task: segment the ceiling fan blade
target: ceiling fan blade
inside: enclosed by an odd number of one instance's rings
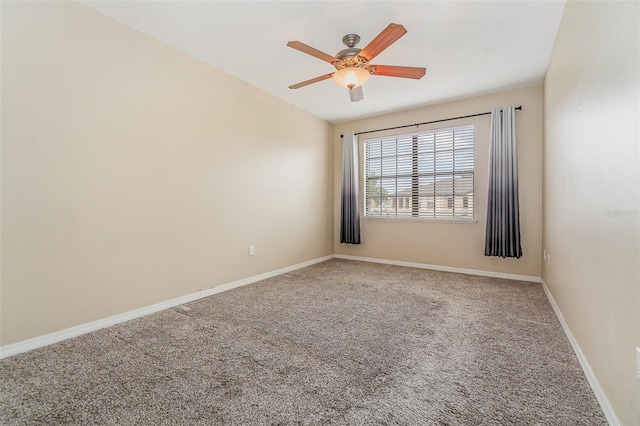
[[[349,89],[350,98],[351,102],[357,102],[363,99],[363,95],[362,86],[359,86]]]
[[[337,60],[336,58],[303,43],[298,41],[291,41],[286,44],[290,47],[330,63],[336,62]]]
[[[370,61],[405,34],[407,31],[402,25],[391,23],[358,54]]]
[[[305,81],[289,86],[289,89],[297,89],[301,87],[321,81],[331,78],[332,74],[334,73],[330,73],[325,75],[321,76]]]
[[[396,77],[416,79],[420,79],[424,76],[426,72],[426,68],[422,67],[391,66],[387,65],[371,65],[365,68],[369,69],[374,68],[375,70],[371,73],[374,75]]]

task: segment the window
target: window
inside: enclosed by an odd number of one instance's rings
[[[365,140],[365,217],[429,219],[473,219],[474,161],[474,126],[458,127],[369,139]]]
[[[427,197],[427,209],[429,210],[433,210],[434,208],[434,197]]]

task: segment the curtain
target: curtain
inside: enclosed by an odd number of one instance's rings
[[[358,171],[358,145],[357,136],[352,132],[346,132],[343,136],[343,173],[342,178],[341,209],[340,242],[350,244],[360,244],[359,188]]]
[[[492,109],[491,119],[489,165],[488,198],[485,243],[485,256],[491,256],[520,258],[522,254],[519,217],[518,171],[516,141],[515,110],[513,106]]]

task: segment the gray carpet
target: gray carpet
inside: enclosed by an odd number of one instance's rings
[[[596,425],[607,424],[576,358],[539,284],[520,282],[336,259],[3,360],[0,364],[0,423],[5,424],[227,424],[480,425]]]

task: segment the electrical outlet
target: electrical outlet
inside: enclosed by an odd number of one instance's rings
[[[551,258],[550,253],[547,253],[547,265],[550,266],[551,264]]]
[[[636,369],[635,367],[636,373],[636,378],[639,382],[640,380],[640,347],[636,347]]]
[[[253,245],[250,245],[248,250],[248,254],[249,256],[253,256],[255,253],[255,249]]]

